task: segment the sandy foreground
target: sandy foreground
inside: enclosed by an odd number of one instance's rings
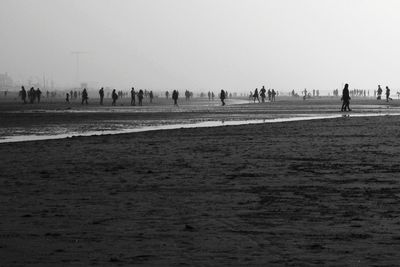
[[[268,124],[160,131],[131,134],[73,138],[32,142],[0,144],[0,260],[1,266],[61,266],[80,265],[123,266],[127,265],[172,266],[180,265],[211,266],[241,265],[288,266],[333,265],[341,266],[396,265],[400,262],[400,185],[399,180],[400,164],[400,116],[384,116],[380,117],[349,118]]]

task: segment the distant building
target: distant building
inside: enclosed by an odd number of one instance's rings
[[[11,77],[6,73],[2,74],[0,72],[0,90],[5,90],[11,88],[13,85],[13,81]]]

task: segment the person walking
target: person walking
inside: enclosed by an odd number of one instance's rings
[[[260,103],[258,89],[256,88],[253,95],[253,100],[255,104],[255,101],[257,98],[258,102],[259,103]]]
[[[131,90],[131,105],[135,106],[135,101],[136,93],[134,89],[134,87],[132,87]]]
[[[24,87],[25,86],[21,86],[21,88],[20,95],[23,102],[25,104],[27,103],[26,99],[27,93]]]
[[[112,94],[112,106],[116,106],[116,101],[118,98],[118,94],[116,93],[116,89],[113,89]]]
[[[178,106],[177,101],[178,101],[179,93],[177,90],[174,90],[172,94],[172,97],[174,101],[174,105],[177,106]]]
[[[380,85],[378,85],[377,96],[377,100],[381,100],[381,96],[383,91]]]
[[[341,110],[342,112],[347,110],[348,108],[348,111],[352,111],[351,110],[349,106],[351,97],[350,99],[350,96],[348,86],[348,84],[346,83],[342,92],[342,99],[341,99],[343,102]]]
[[[388,86],[386,86],[386,102],[390,102],[388,101],[393,99],[391,98],[390,97],[390,90]]]
[[[222,104],[223,107],[225,104],[224,100],[225,100],[226,97],[224,89],[223,91],[222,89],[220,93],[220,97]]]
[[[262,103],[266,102],[265,101],[266,95],[266,91],[265,86],[262,86],[261,90],[260,88],[260,95],[262,99]]]
[[[139,104],[138,102],[139,106],[142,106],[143,96],[144,98],[144,93],[142,89],[140,89],[138,93],[138,98]]]
[[[82,99],[81,105],[82,104],[83,106],[84,102],[87,106],[88,104],[88,95],[87,90],[88,89],[84,88],[81,95]]]
[[[104,89],[102,86],[101,89],[99,91],[100,101],[100,105],[103,105],[104,93]]]

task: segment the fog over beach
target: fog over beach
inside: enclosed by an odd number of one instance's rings
[[[114,0],[0,0],[0,266],[357,266],[399,266],[400,214],[399,150],[400,104],[399,48],[400,2],[395,0]]]
[[[396,59],[400,53],[396,45],[400,39],[400,34],[397,30],[400,20],[397,14],[398,2],[394,0],[379,1],[375,0],[324,0],[243,1],[237,0],[202,1],[190,0],[136,0],[132,1],[66,0],[3,0],[0,4],[0,29],[2,36],[0,47],[0,73],[7,72],[23,85],[29,79],[43,81],[43,75],[60,87],[79,86],[81,82],[86,82],[93,87],[107,86],[128,89],[133,85],[138,87],[159,90],[179,88],[193,90],[225,89],[246,92],[262,85],[279,90],[307,89],[318,89],[325,93],[340,87],[348,81],[352,88],[373,89],[379,84],[387,84],[395,88],[400,87],[400,79],[397,73],[400,64]],[[71,52],[83,52],[79,56],[79,73],[77,76],[76,55]]]

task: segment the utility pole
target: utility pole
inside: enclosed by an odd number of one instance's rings
[[[79,85],[79,65],[80,61],[79,63],[80,55],[83,54],[87,54],[87,52],[79,51],[73,51],[70,53],[76,56],[76,81]]]

